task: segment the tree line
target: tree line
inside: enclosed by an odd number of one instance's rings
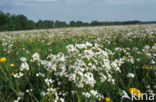
[[[101,22],[96,20],[91,22],[91,23],[79,21],[71,21],[68,23],[64,21],[60,21],[56,20],[57,21],[47,20],[40,20],[36,22],[32,21],[34,20],[29,20],[26,16],[22,15],[13,15],[9,13],[5,13],[1,11],[0,12],[0,31],[9,31],[24,30],[39,29],[54,28],[69,27],[73,27],[90,26],[100,26],[115,25],[119,25],[136,24],[143,24],[152,23],[156,23],[155,21],[146,22],[136,21],[138,20],[134,21],[127,21],[119,22],[121,21],[109,22]]]

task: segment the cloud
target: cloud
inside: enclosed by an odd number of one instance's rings
[[[31,7],[29,6],[33,6],[45,4],[49,4],[54,3],[59,1],[61,0],[0,0],[0,9],[2,10],[6,9],[4,10],[9,9],[15,9],[16,8],[21,9],[26,8],[24,9]]]
[[[33,1],[40,2],[58,2],[60,0],[35,0]]]
[[[137,0],[105,0],[106,3],[111,4],[124,4],[137,3]]]
[[[129,5],[134,4],[143,3],[140,1],[146,1],[144,0],[97,0],[95,3],[95,5]]]
[[[64,3],[75,5],[79,5],[82,4],[80,5],[88,4],[92,3],[92,0],[63,0],[66,2]]]
[[[25,2],[35,2],[33,1],[40,2],[56,2],[60,0],[12,0],[12,1]]]

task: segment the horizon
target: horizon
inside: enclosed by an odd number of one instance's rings
[[[56,21],[56,20],[68,22],[71,21],[77,21],[90,22],[95,20],[100,21],[112,22],[115,21],[132,21],[136,20],[143,21],[156,21],[156,13],[155,15],[154,11],[156,8],[156,0],[127,0],[129,1],[121,0],[118,1],[114,0],[98,0],[96,1],[90,0],[42,0],[2,0],[0,2],[0,10],[1,10],[6,13],[14,14],[19,15],[17,14],[22,14],[28,18],[36,22],[39,20],[52,20]]]

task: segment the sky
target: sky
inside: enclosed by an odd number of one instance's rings
[[[8,12],[12,14],[22,14],[32,20],[37,21],[40,19],[43,20],[57,20],[66,21],[68,22],[72,20],[76,20],[74,21],[80,20],[86,22],[90,22],[94,20],[103,21],[121,21],[132,20],[151,21],[156,21],[156,0],[0,0],[0,10],[6,12]]]

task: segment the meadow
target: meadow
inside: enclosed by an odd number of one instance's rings
[[[1,32],[0,35],[0,101],[3,102],[134,102],[130,99],[122,98],[125,92],[130,98],[133,94],[134,91],[136,99],[142,97],[143,93],[147,93],[149,97],[151,93],[156,93],[156,24],[147,24],[145,25],[136,25],[114,26],[88,27],[70,28],[48,29],[12,32]],[[148,100],[155,101],[149,98]]]

